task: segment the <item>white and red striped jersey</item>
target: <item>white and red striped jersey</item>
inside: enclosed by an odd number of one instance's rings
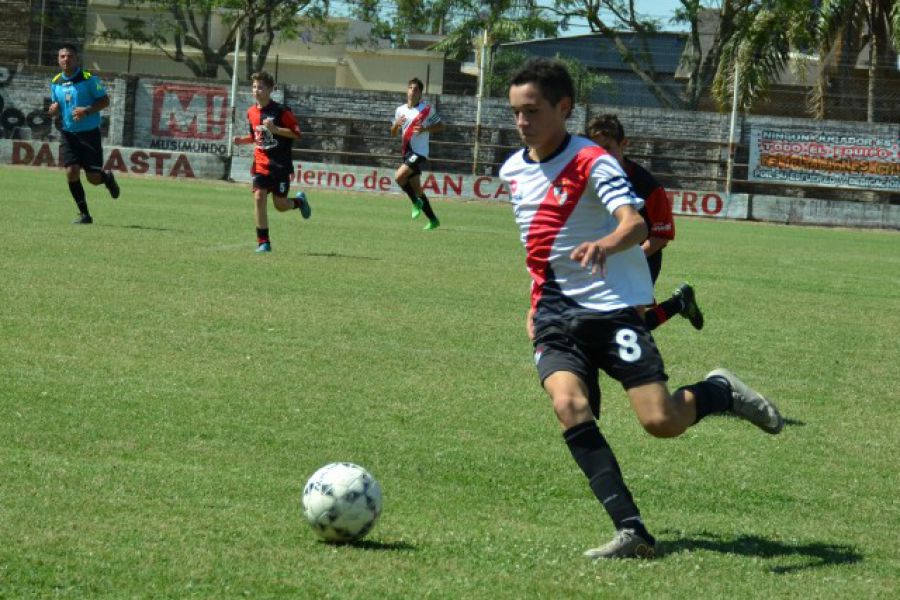
[[[538,164],[527,157],[527,149],[517,152],[507,160],[500,170],[500,176],[509,186],[515,216],[526,251],[526,264],[532,279],[531,305],[538,311],[534,318],[584,309],[606,312],[630,306],[648,305],[653,302],[653,290],[646,258],[638,245],[607,257],[606,277],[602,278],[570,258],[570,253],[581,243],[600,239],[615,230],[619,222],[612,213],[626,204],[640,210],[644,201],[635,195],[626,175],[615,159],[587,138],[568,136],[559,151]]]
[[[423,128],[430,127],[440,122],[441,118],[430,104],[421,101],[415,107],[410,107],[406,104],[400,105],[395,112],[394,122],[401,119],[402,145],[402,152],[404,156],[408,149],[420,156],[427,158],[429,154],[429,132],[412,133],[417,124]]]

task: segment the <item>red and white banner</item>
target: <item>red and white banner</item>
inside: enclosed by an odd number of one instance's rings
[[[294,183],[299,188],[404,194],[393,180],[395,169],[313,163],[295,163]],[[499,177],[425,172],[422,176],[422,187],[429,196],[473,200],[510,201],[509,191]],[[747,195],[733,195],[730,202],[720,193],[695,190],[669,190],[668,194],[675,214],[696,216],[723,217],[741,219],[747,217]],[[248,155],[234,157],[230,177],[236,181],[249,182],[252,157]]]

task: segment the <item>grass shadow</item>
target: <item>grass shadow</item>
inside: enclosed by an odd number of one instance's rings
[[[863,555],[852,546],[839,544],[813,543],[789,543],[770,540],[754,535],[741,535],[730,537],[704,532],[700,532],[681,538],[661,543],[662,555],[701,550],[769,559],[778,558],[803,558],[803,564],[770,567],[770,573],[782,574],[829,566],[856,563],[863,560]]]
[[[407,551],[414,550],[415,546],[403,541],[391,542],[386,542],[364,539],[356,541],[336,543],[330,542],[321,542],[324,544],[335,546],[339,546],[355,548],[363,550],[378,551]]]
[[[99,224],[98,227],[107,227],[125,229],[143,230],[150,231],[173,232],[181,232],[181,230],[174,229],[161,227],[156,227],[140,225],[119,225]]]
[[[377,261],[384,260],[381,258],[368,256],[350,255],[332,252],[327,253],[304,253],[306,256],[328,258],[340,258],[360,260]]]

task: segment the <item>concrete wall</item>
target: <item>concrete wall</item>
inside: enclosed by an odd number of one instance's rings
[[[123,154],[125,172],[146,172],[141,161],[167,161],[179,155],[207,155],[217,162],[228,152],[230,88],[225,84],[154,78],[113,77],[104,79],[113,103],[104,113],[104,138],[109,147],[131,145],[145,152],[171,156],[167,158],[136,156],[136,164]],[[653,172],[680,174],[664,183],[676,202],[687,202],[686,214],[720,213],[704,206],[704,199],[726,198],[723,183],[729,122],[727,115],[589,105],[576,107],[570,121],[570,131],[583,132],[590,115],[613,111],[620,116],[642,162]],[[398,162],[399,139],[389,137],[389,127],[396,107],[405,101],[405,85],[393,92],[363,91],[288,84],[280,87],[276,97],[294,108],[305,135],[295,146],[295,159],[300,163],[392,170]],[[859,190],[799,190],[804,194],[820,193],[824,197],[801,197],[789,186],[753,186],[741,180],[739,163],[732,198],[722,214],[734,218],[749,218],[787,222],[900,228],[897,203],[871,202],[875,193]],[[0,65],[0,138],[58,141],[58,133],[45,115],[50,79],[55,72],[49,69],[20,71]],[[432,95],[428,97],[449,126],[446,132],[434,138],[431,171],[443,175],[471,173],[476,98],[462,96]],[[484,99],[481,162],[475,177],[496,175],[495,166],[520,144],[505,99]],[[752,122],[771,127],[822,128],[856,133],[860,124],[746,116],[739,120],[738,136],[746,142]],[[237,132],[245,127],[244,115],[251,102],[248,86],[240,86],[237,101]],[[884,124],[868,127],[880,134],[900,139],[900,124]],[[235,155],[248,157],[249,149],[241,146]],[[203,168],[192,172],[224,172]]]

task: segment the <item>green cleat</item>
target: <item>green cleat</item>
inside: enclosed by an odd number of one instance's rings
[[[425,225],[424,230],[428,231],[436,229],[440,226],[440,221],[436,218],[434,219],[429,221],[429,223]]]
[[[418,198],[413,201],[413,207],[411,213],[411,218],[414,219],[418,218],[422,213],[423,202]]]

